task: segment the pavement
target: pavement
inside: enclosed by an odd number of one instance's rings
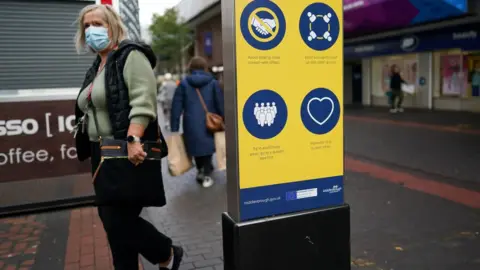
[[[347,203],[351,204],[352,269],[393,270],[480,270],[480,178],[478,174],[478,164],[480,152],[478,117],[468,117],[461,113],[409,111],[401,115],[390,115],[379,109],[346,110],[345,124],[346,146],[346,163],[345,194]],[[0,220],[0,270],[27,269],[112,269],[107,242],[95,208],[79,209]],[[225,172],[215,172],[216,185],[209,189],[203,189],[196,184],[193,170],[180,177],[170,177],[165,170],[165,181],[168,203],[164,208],[146,208],[141,215],[185,248],[186,254],[182,270],[196,269],[211,270],[223,269],[222,240],[220,214],[226,209]],[[142,269],[158,269],[142,259]]]

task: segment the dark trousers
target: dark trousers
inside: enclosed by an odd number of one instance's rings
[[[390,101],[390,105],[392,109],[401,108],[403,102],[404,96],[403,91],[401,90],[392,90],[391,92]]]
[[[139,216],[143,207],[133,207],[98,206],[98,213],[105,229],[112,254],[113,262],[115,270],[138,270],[138,256],[140,254],[153,264],[156,264],[168,261],[171,255],[172,240],[160,232],[150,223]],[[92,143],[92,175],[98,166],[100,158],[99,143]]]
[[[206,155],[208,156],[204,156],[194,157],[196,166],[198,171],[203,173],[206,176],[210,176],[212,173],[214,168],[212,162],[212,155]]]

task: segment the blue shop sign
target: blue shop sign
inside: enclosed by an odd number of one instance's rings
[[[480,25],[479,23],[448,28],[417,33],[380,40],[369,43],[350,45],[346,45],[344,49],[344,57],[348,59],[356,58],[360,58],[407,53],[412,53],[455,48],[466,50],[476,50],[480,49],[480,38],[478,30]]]
[[[213,51],[213,45],[212,32],[208,32],[204,33],[204,52],[206,56],[211,56]]]

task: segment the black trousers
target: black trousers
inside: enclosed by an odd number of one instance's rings
[[[392,109],[397,109],[402,107],[403,100],[404,98],[404,94],[402,90],[401,89],[391,90],[390,103],[390,105]]]
[[[139,254],[143,255],[150,263],[156,264],[168,261],[171,255],[172,240],[168,237],[161,233],[150,223],[139,216],[143,207],[133,207],[98,206],[98,213],[105,229],[112,254],[113,262],[115,270],[138,270],[138,258]],[[91,160],[92,166],[92,175],[98,166],[100,159],[100,151],[98,143],[92,143],[92,156]]]
[[[214,169],[212,162],[212,155],[208,155],[206,156],[202,156],[194,157],[196,166],[198,171],[200,172],[200,171],[206,176],[210,176],[212,173]]]

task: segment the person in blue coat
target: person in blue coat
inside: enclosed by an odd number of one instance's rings
[[[224,97],[218,81],[207,71],[208,66],[206,60],[200,57],[194,57],[189,64],[189,75],[181,81],[175,92],[172,103],[171,112],[171,132],[178,132],[180,124],[180,118],[183,113],[183,126],[185,146],[188,154],[193,157],[198,171],[197,180],[203,187],[207,188],[215,184],[211,176],[213,171],[212,156],[215,152],[214,134],[207,130],[206,121],[206,114],[196,90],[199,90],[209,112],[217,114],[224,117]]]

